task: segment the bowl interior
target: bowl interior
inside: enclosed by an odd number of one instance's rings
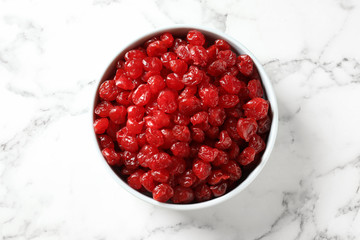
[[[230,37],[225,34],[212,29],[194,26],[176,26],[156,30],[144,35],[136,40],[130,43],[124,48],[120,52],[109,65],[105,71],[97,87],[92,109],[94,109],[99,99],[98,92],[100,84],[108,79],[112,79],[115,73],[118,60],[123,58],[126,52],[143,44],[146,40],[159,35],[164,32],[169,32],[176,36],[182,37],[186,36],[187,32],[194,29],[201,31],[205,35],[207,39],[213,40],[218,39],[224,39],[229,43],[237,54],[247,54],[252,58],[261,78],[265,94],[270,103],[270,116],[272,119],[272,123],[265,150],[258,165],[246,177],[238,186],[222,196],[205,202],[188,204],[183,204],[161,203],[133,189],[124,181],[117,174],[112,167],[110,167],[102,156],[99,145],[98,147],[101,158],[107,169],[117,182],[124,188],[135,196],[151,204],[177,210],[187,210],[205,208],[222,202],[232,197],[240,192],[248,186],[256,177],[260,172],[266,163],[269,157],[275,142],[278,124],[278,111],[276,99],[271,83],[263,68],[254,55],[236,40]],[[92,120],[94,121],[95,117],[94,110]],[[96,141],[97,141],[96,133],[94,133]]]

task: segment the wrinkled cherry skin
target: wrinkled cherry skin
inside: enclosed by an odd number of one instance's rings
[[[211,190],[214,196],[214,197],[218,197],[224,195],[226,191],[227,187],[227,183],[225,182],[219,184],[214,186],[210,186],[210,190]]]
[[[269,105],[268,101],[262,98],[255,98],[251,100],[244,105],[243,106],[244,112],[246,116],[250,118],[254,118],[255,120],[259,120],[266,117],[268,112],[269,106]]]
[[[119,90],[116,85],[114,80],[107,80],[100,85],[99,90],[99,94],[100,98],[101,98],[107,101],[112,101],[116,99],[116,97],[119,92]]]
[[[194,185],[197,180],[198,179],[195,174],[194,174],[192,170],[188,170],[182,174],[177,178],[179,185],[183,186],[184,187],[190,187]]]
[[[206,201],[211,199],[212,195],[212,191],[211,191],[209,186],[206,184],[201,184],[195,188],[194,194],[197,201],[200,202]]]
[[[144,171],[140,169],[130,175],[127,179],[128,184],[133,188],[137,190],[141,188],[142,186],[140,179],[141,177],[144,173]]]
[[[100,103],[96,105],[94,112],[94,113],[100,117],[105,117],[109,116],[109,112],[112,110],[113,106],[109,101],[101,101]]]
[[[246,76],[250,76],[253,71],[253,62],[251,58],[247,55],[240,55],[237,59],[238,63],[237,64],[239,70],[242,74]]]
[[[174,193],[174,192],[173,188],[169,185],[165,183],[160,183],[162,184],[157,185],[154,189],[152,193],[153,193],[153,198],[158,201],[161,202],[166,202],[171,198],[173,197]]]
[[[109,122],[107,118],[99,118],[101,119],[96,119],[93,125],[94,127],[95,133],[98,134],[103,134],[105,132],[109,125]]]
[[[252,118],[244,118],[239,120],[237,124],[237,131],[240,137],[246,141],[248,142],[250,139],[250,137],[256,133],[258,126],[256,121]]]
[[[167,48],[171,47],[173,45],[174,39],[173,35],[170,33],[164,33],[160,36],[160,40],[164,43]]]
[[[175,188],[173,197],[172,199],[174,203],[191,203],[194,199],[194,192],[191,188],[187,188],[179,186]]]
[[[188,40],[190,44],[195,45],[201,46],[204,45],[205,41],[205,39],[204,35],[200,32],[196,30],[191,30],[187,35],[187,40]]]
[[[211,164],[207,162],[205,162],[201,160],[195,160],[193,165],[192,169],[195,175],[201,180],[203,180],[207,178],[211,173]]]
[[[247,87],[249,91],[249,97],[253,99],[254,98],[262,98],[264,94],[263,91],[260,80],[254,79],[249,81]]]
[[[148,56],[153,57],[159,57],[167,51],[167,48],[166,43],[165,43],[161,41],[155,41],[151,43],[150,43],[147,48],[146,51]]]
[[[160,110],[164,111],[166,113],[172,113],[176,111],[177,109],[177,93],[174,91],[170,89],[166,89],[162,91],[161,91],[158,96],[157,101],[158,106]]]
[[[255,156],[256,152],[256,150],[255,149],[251,147],[246,147],[241,153],[238,160],[241,165],[247,165],[254,161]]]
[[[133,92],[132,97],[132,101],[135,105],[142,106],[146,105],[150,100],[151,98],[151,90],[149,85],[147,84],[142,84]]]
[[[141,185],[148,191],[151,192],[154,190],[155,186],[154,178],[153,177],[151,171],[149,171],[141,175],[140,180]]]
[[[256,166],[266,148],[266,143],[271,125],[271,114],[269,102],[266,97],[258,71],[252,59],[246,54],[238,55],[226,40],[206,38],[199,30],[191,30],[185,36],[179,37],[166,32],[147,40],[144,44],[126,52],[123,58],[117,60],[113,76],[100,84],[98,91],[98,100],[95,105],[93,126],[98,139],[99,147],[105,160],[132,188],[158,201],[176,204],[186,204],[206,201],[222,196],[239,185]]]
[[[109,147],[102,149],[102,153],[104,157],[108,163],[110,165],[114,165],[119,164],[120,160],[120,155],[117,153],[116,153],[114,149],[110,147]]]
[[[108,148],[114,148],[114,143],[112,139],[108,135],[104,134],[105,135],[99,135],[98,137],[100,144],[101,149]]]

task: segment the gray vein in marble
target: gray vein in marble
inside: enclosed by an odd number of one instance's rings
[[[14,38],[15,38],[11,43],[11,45],[6,47],[4,45],[0,54],[1,61],[5,63],[9,63],[5,56],[10,54],[20,47],[25,43],[23,42],[29,42],[33,44],[41,55],[44,51],[42,44],[42,34],[44,30],[43,28],[31,20],[29,19],[24,19],[23,17],[11,16],[6,16],[2,19],[5,24],[19,28],[19,30]]]

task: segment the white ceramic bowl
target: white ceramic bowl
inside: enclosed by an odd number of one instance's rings
[[[117,175],[107,163],[103,157],[99,148],[95,133],[94,134],[94,141],[97,146],[99,155],[98,157],[103,163],[109,174],[113,176],[120,186],[138,198],[153,205],[176,210],[192,210],[204,208],[216,205],[229,199],[240,193],[242,191],[256,178],[264,167],[269,158],[275,142],[278,126],[278,108],[275,94],[270,81],[261,64],[250,51],[235,39],[223,33],[216,30],[204,27],[185,25],[176,25],[168,27],[154,30],[141,36],[123,48],[106,69],[97,86],[92,111],[98,99],[98,90],[101,83],[106,80],[112,79],[117,62],[119,59],[123,58],[126,52],[142,44],[147,40],[164,32],[169,32],[173,34],[185,36],[189,30],[195,29],[200,31],[207,37],[215,39],[224,39],[229,43],[238,54],[246,54],[251,57],[258,70],[267,98],[270,103],[270,110],[272,114],[272,122],[266,148],[259,164],[240,185],[222,196],[205,202],[189,204],[181,204],[161,203],[133,189]],[[93,123],[95,117],[93,113],[92,121]]]

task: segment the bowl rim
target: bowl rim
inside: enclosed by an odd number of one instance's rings
[[[270,80],[263,67],[256,57],[242,44],[239,41],[223,32],[208,27],[184,24],[177,24],[151,30],[124,45],[109,64],[106,67],[96,85],[95,96],[94,95],[91,111],[91,130],[94,136],[93,141],[97,147],[99,156],[103,165],[119,185],[136,197],[151,205],[174,210],[194,210],[206,208],[216,205],[230,199],[244,190],[251,184],[260,173],[268,161],[276,140],[278,129],[278,107],[275,93]],[[209,200],[204,202],[188,204],[181,204],[165,203],[159,202],[133,189],[115,173],[105,160],[98,144],[97,136],[93,129],[93,122],[95,118],[94,110],[98,97],[98,91],[100,84],[104,81],[110,70],[113,70],[114,66],[119,58],[127,51],[147,40],[164,32],[184,31],[194,30],[192,29],[198,30],[204,33],[204,35],[212,35],[225,40],[239,53],[245,53],[251,57],[259,72],[262,84],[266,93],[267,98],[270,103],[270,107],[272,114],[272,122],[266,148],[262,156],[259,164],[247,177],[243,182],[229,192],[220,197]]]

